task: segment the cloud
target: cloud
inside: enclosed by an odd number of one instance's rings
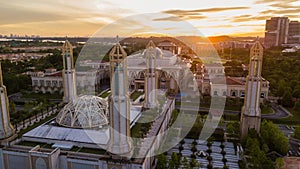
[[[287,3],[285,4],[290,3],[297,2],[298,0],[256,0],[255,2],[256,4],[271,3],[282,3],[284,1],[284,3]]]
[[[262,14],[267,14],[280,15],[284,15],[291,14],[300,13],[300,8],[298,9],[290,9],[276,10],[268,10],[260,12]]]
[[[180,21],[182,20],[178,17],[174,16],[170,16],[168,17],[156,18],[152,20],[155,21],[173,21],[178,22],[176,21]]]
[[[42,0],[30,0],[30,3],[20,0],[16,0],[18,3],[12,3],[8,1],[0,1],[0,9],[1,13],[0,18],[0,24],[5,24],[28,23],[36,22],[55,21],[74,21],[78,21],[97,22],[95,23],[106,21],[110,22],[120,18],[125,15],[133,11],[126,9],[120,8],[113,4],[109,2],[101,3],[97,1],[91,0],[86,0],[85,3],[79,3],[78,1],[74,1],[74,3],[69,3],[68,1],[60,0],[54,0],[50,1]]]
[[[176,15],[196,15],[200,13],[211,12],[219,12],[231,10],[238,10],[249,9],[249,7],[224,7],[222,8],[209,8],[203,9],[187,10],[177,10],[179,9],[171,10],[163,11],[163,13],[171,14]]]
[[[11,7],[1,6],[0,7],[1,13],[2,13],[0,16],[0,24],[4,24],[23,23],[35,22],[44,21],[52,21],[59,20],[70,19],[63,15],[55,13],[52,13],[45,11],[29,10],[20,8],[14,9],[9,8]]]
[[[193,20],[204,19],[208,17],[206,16],[204,16],[203,13],[209,13],[226,11],[233,10],[240,10],[249,9],[249,7],[225,7],[221,8],[209,8],[203,9],[185,10],[175,9],[163,11],[161,12],[165,14],[175,15],[176,17],[171,16],[154,19],[156,21],[178,21],[182,19],[183,20]]]
[[[219,25],[205,26],[197,26],[197,28],[231,28],[236,26],[232,25],[228,24],[229,25]]]
[[[252,27],[263,27],[266,25],[264,24],[239,24],[238,26]]]
[[[275,3],[269,5],[272,7],[279,8],[288,9],[286,8],[294,9],[292,8],[297,9],[300,7],[298,6],[290,4],[292,3],[288,3],[278,2],[280,3]]]
[[[158,18],[154,18],[153,21],[171,21],[178,22],[186,20],[195,20],[204,19],[208,17],[202,15],[198,14],[199,15],[183,15],[171,16]]]
[[[272,17],[273,16],[261,15],[257,16],[249,15],[239,15],[241,16],[236,16],[231,19],[232,22],[238,22],[236,23],[244,22],[253,21],[257,21],[266,20]]]

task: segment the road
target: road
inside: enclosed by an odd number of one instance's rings
[[[263,113],[262,118],[267,119],[277,119],[284,118],[289,116],[289,114],[283,110],[283,109],[276,104],[275,103],[271,103],[271,106],[274,111],[274,113],[272,114],[264,114]]]

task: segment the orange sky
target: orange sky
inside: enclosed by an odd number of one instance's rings
[[[121,34],[123,27],[130,27],[137,28],[139,32],[147,31],[156,32],[160,29],[169,30],[172,34],[182,35],[186,34],[177,29],[172,22],[178,22],[178,18],[190,24],[206,36],[227,35],[250,36],[263,36],[265,20],[273,16],[287,16],[292,20],[300,20],[299,14],[300,12],[300,0],[281,0],[238,0],[240,1],[226,0],[221,1],[213,0],[208,1],[194,0],[164,0],[166,1],[156,0],[147,1],[135,0],[126,1],[116,0],[111,1],[105,0],[84,0],[86,1],[74,0],[70,1],[66,0],[54,0],[50,1],[42,0],[33,0],[21,1],[23,0],[7,1],[0,1],[0,34],[38,35],[45,36],[92,36],[96,31],[109,24],[114,23],[119,19],[129,16],[147,13],[158,13],[158,15],[150,20],[128,21],[122,27],[122,29],[108,31],[106,36],[113,36],[116,34]],[[156,23],[148,23],[150,22],[158,22]],[[154,24],[155,28],[151,28]]]

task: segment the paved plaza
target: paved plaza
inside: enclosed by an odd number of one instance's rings
[[[224,150],[226,153],[224,156],[227,160],[226,165],[231,169],[239,169],[238,163],[239,159],[239,157],[236,153],[233,142],[224,142]],[[222,150],[221,145],[222,143],[218,141],[213,141],[211,148],[210,146],[211,151],[210,155],[212,158],[212,162],[213,168],[223,168],[224,166],[224,162],[222,161],[223,157],[222,153],[221,152]],[[192,139],[184,139],[184,144],[182,145],[183,149],[181,152],[182,156],[182,160],[184,157],[190,161],[191,157],[193,153],[191,149],[193,145],[191,144],[195,141]],[[201,151],[206,152],[209,148],[207,145],[207,141],[199,141],[198,139],[196,147],[197,149],[196,153]],[[196,155],[196,159],[201,165],[201,169],[206,169],[209,162],[206,157],[201,157]],[[167,157],[170,158],[172,153],[178,153],[180,152],[179,148],[181,144],[179,142],[177,145],[168,151]]]

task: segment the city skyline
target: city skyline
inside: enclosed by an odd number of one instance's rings
[[[240,36],[264,36],[266,20],[272,17],[282,16],[286,16],[293,20],[300,20],[298,13],[300,12],[300,1],[296,0],[289,0],[284,2],[277,0],[274,1],[266,0],[237,1],[233,2],[228,0],[221,3],[217,1],[202,2],[191,0],[187,2],[183,3],[179,0],[167,2],[154,1],[148,2],[142,2],[135,0],[130,3],[122,1],[115,1],[111,2],[105,1],[89,0],[84,3],[77,1],[68,2],[68,1],[57,0],[49,2],[43,1],[32,0],[24,2],[22,1],[12,3],[7,1],[0,2],[2,14],[0,18],[0,30],[1,34],[37,35],[44,36],[91,36],[102,27],[124,17],[147,13],[158,13],[163,17],[157,17],[154,22],[162,22],[166,25],[163,29],[174,29],[168,24],[172,25],[172,22],[177,22],[178,18],[191,24],[206,36],[217,36],[221,35]],[[144,23],[141,25],[147,27],[147,24]],[[137,24],[133,20],[132,24]],[[141,30],[148,30],[142,28]],[[112,34],[106,36],[113,36]]]

